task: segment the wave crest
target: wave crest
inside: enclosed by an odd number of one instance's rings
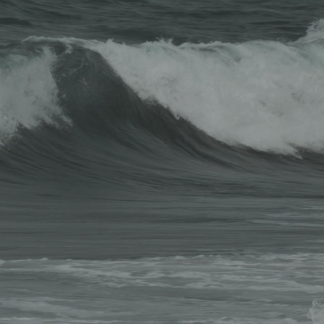
[[[217,42],[210,44],[185,44],[178,46],[166,41],[149,42],[136,46],[119,44],[110,40],[106,43],[87,43],[88,47],[99,52],[123,79],[128,84],[135,90],[142,99],[156,101],[171,110],[174,115],[183,117],[208,134],[230,145],[243,145],[259,150],[287,153],[296,153],[298,147],[321,151],[324,147],[324,94],[323,90],[324,84],[324,45],[320,43],[304,44],[297,43],[289,44],[266,41],[256,41],[239,44],[230,44]]]
[[[6,97],[25,100],[29,109],[20,110],[10,108],[10,117],[26,126],[33,125],[36,114],[39,120],[58,110],[56,98],[58,93],[79,102],[78,106],[84,106],[85,122],[101,123],[103,113],[108,124],[104,125],[108,128],[115,127],[110,121],[118,115],[132,123],[144,114],[146,119],[149,110],[161,106],[168,109],[176,118],[184,119],[218,141],[234,146],[244,146],[256,150],[287,154],[296,154],[301,150],[322,152],[324,148],[324,91],[324,44],[322,40],[324,20],[320,20],[309,28],[306,36],[294,42],[285,43],[273,41],[252,41],[241,43],[228,43],[216,42],[205,44],[186,43],[179,45],[163,40],[135,45],[120,44],[111,40],[103,42],[69,38],[54,39],[41,37],[30,37],[24,42],[43,46],[64,46],[69,62],[66,67],[63,63],[59,74],[54,75],[55,82],[51,73],[51,53],[42,55],[43,65],[38,63],[36,74],[41,76],[29,84],[28,78],[35,69],[34,57],[26,71],[20,71],[23,76],[19,81],[21,89],[17,97],[13,96],[13,87],[5,84],[2,88],[6,94],[2,101],[1,114],[8,113]],[[102,73],[105,69],[97,54],[101,56],[107,64],[108,70],[112,68],[117,78],[121,78],[124,83],[112,81],[110,72]],[[128,87],[137,94],[127,104],[121,99],[123,91],[129,95]],[[115,107],[108,117],[106,106],[111,106],[111,102],[124,108]],[[74,114],[69,107],[67,115],[76,121],[80,113]],[[87,69],[83,69],[89,62],[90,55],[97,55]],[[57,91],[56,83],[63,80],[66,84]],[[135,104],[137,95],[145,102]],[[118,86],[116,91],[109,88],[114,84]],[[20,102],[14,102],[14,107],[21,107]],[[78,73],[73,76],[71,70],[75,68]],[[80,85],[86,79],[89,85]],[[24,91],[32,85],[32,91]]]

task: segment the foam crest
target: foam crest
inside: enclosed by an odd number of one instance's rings
[[[0,140],[3,142],[7,138],[13,135],[19,126],[30,128],[37,126],[42,121],[50,122],[53,115],[59,114],[60,110],[56,102],[57,88],[53,77],[51,73],[51,67],[56,57],[50,51],[45,49],[40,56],[27,57],[22,55],[10,55],[0,60]]]
[[[319,42],[308,43],[298,42],[287,44],[270,41],[257,41],[235,44],[217,42],[209,44],[183,44],[179,46],[163,41],[149,42],[136,46],[120,44],[110,40],[105,43],[89,42],[86,46],[99,52],[117,72],[129,86],[133,88],[142,99],[157,101],[172,111],[175,116],[180,116],[215,138],[231,145],[244,145],[258,150],[271,151],[287,154],[295,154],[298,147],[321,151],[324,147],[324,45]]]
[[[319,19],[310,25],[305,36],[296,41],[298,42],[312,42],[322,40],[324,40],[324,19]]]

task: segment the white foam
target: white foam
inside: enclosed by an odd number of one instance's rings
[[[12,282],[11,287],[20,289],[12,289],[13,294],[8,295],[6,290],[0,291],[0,306],[14,316],[36,315],[40,318],[69,319],[65,323],[73,320],[78,323],[89,318],[96,319],[119,320],[123,323],[129,323],[125,320],[136,315],[141,308],[141,319],[148,318],[155,312],[161,316],[161,322],[166,323],[164,316],[164,309],[168,309],[172,313],[177,315],[175,323],[261,324],[323,324],[323,304],[319,301],[314,301],[307,318],[306,313],[313,298],[323,296],[324,288],[321,284],[324,273],[324,254],[305,254],[268,254],[264,255],[244,254],[222,256],[212,255],[202,255],[194,257],[167,257],[120,261],[88,260],[8,260],[0,270],[0,275]],[[29,278],[37,283],[39,279],[55,283],[54,295],[50,298],[45,296],[50,293],[46,284],[35,285],[35,291],[31,290],[29,284],[21,284],[23,278]],[[80,287],[85,287],[85,294],[80,296]],[[59,292],[59,299],[55,299],[55,291]],[[101,303],[103,297],[107,299],[107,303]],[[101,297],[96,300],[94,296]]]
[[[29,128],[37,126],[40,121],[51,122],[51,116],[60,114],[60,110],[56,102],[57,98],[57,90],[55,82],[51,72],[51,67],[56,57],[48,50],[45,49],[41,56],[28,57],[20,55],[11,55],[4,58],[1,63],[0,70],[0,142],[14,134],[19,125]]]
[[[308,316],[312,321],[313,324],[324,324],[324,305],[323,300],[319,300],[317,299],[313,301],[312,306],[309,311]]]
[[[322,40],[324,40],[324,19],[319,19],[311,24],[307,30],[307,32],[305,36],[300,38],[297,42],[303,42],[307,43],[308,42],[312,42]]]
[[[154,100],[167,107],[177,116],[185,118],[196,126],[217,139],[230,144],[245,145],[259,150],[272,151],[283,153],[296,153],[296,146],[321,151],[324,147],[324,51],[322,22],[310,28],[307,36],[294,43],[283,43],[272,41],[254,41],[238,44],[216,42],[208,44],[183,44],[178,46],[166,41],[149,42],[139,45],[120,44],[110,40],[105,43],[95,42],[85,42],[86,46],[99,52],[123,79],[130,86],[145,100]]]

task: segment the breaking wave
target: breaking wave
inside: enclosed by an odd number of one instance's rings
[[[130,87],[142,101],[140,105],[147,106],[154,102],[169,110],[177,119],[182,118],[217,140],[232,145],[242,145],[257,150],[284,153],[296,153],[299,148],[320,151],[324,148],[324,91],[324,57],[323,20],[310,27],[306,36],[294,42],[286,43],[271,41],[252,41],[234,44],[217,42],[206,44],[193,44],[187,43],[176,46],[172,42],[163,40],[135,45],[120,44],[108,39],[106,43],[73,39],[54,39],[30,37],[23,43],[30,46],[38,44],[42,49],[42,54],[37,56],[12,54],[2,57],[2,64],[0,76],[1,88],[1,132],[6,134],[16,128],[18,124],[27,127],[34,126],[40,120],[49,120],[49,116],[58,113],[57,96],[64,92],[65,97],[71,95],[67,92],[74,84],[66,84],[64,89],[57,90],[57,83],[67,75],[77,78],[76,82],[83,82],[91,74],[91,82],[86,85],[92,97],[90,101],[94,103],[103,98],[98,98],[98,92],[105,82],[101,82],[102,70],[96,71],[96,65],[104,65],[101,58],[107,63],[106,70],[112,68],[117,77],[122,79],[120,87]],[[94,60],[87,76],[72,70],[74,65],[79,68],[78,64],[88,63],[89,55]],[[69,55],[69,66],[63,66],[59,74],[54,75],[56,69],[53,65],[58,65]],[[106,95],[107,103],[117,99],[107,84],[105,91],[112,96]],[[137,109],[132,101],[125,110],[129,116]],[[64,54],[55,54],[55,46],[64,48]],[[87,111],[89,115],[96,112]]]
[[[205,161],[223,169],[258,170],[264,176],[264,169],[272,177],[278,163],[288,171],[283,175],[293,178],[296,170],[304,166],[295,164],[296,157],[307,157],[302,163],[313,163],[312,175],[317,178],[322,171],[321,163],[324,146],[324,44],[323,21],[319,21],[308,29],[307,35],[294,42],[284,43],[273,41],[251,41],[243,43],[176,44],[163,40],[135,45],[120,44],[111,40],[103,42],[69,38],[30,37],[20,43],[2,46],[0,50],[0,136],[6,153],[1,156],[2,164],[15,169],[21,161],[33,171],[59,167],[73,169],[73,173],[98,179],[120,182],[120,177],[137,180],[146,178],[151,186],[167,178],[172,182],[174,171],[184,182],[195,176],[205,183],[228,175],[208,171]],[[219,190],[225,191],[223,182]],[[237,187],[230,186],[231,193]],[[242,188],[237,189],[242,195]]]

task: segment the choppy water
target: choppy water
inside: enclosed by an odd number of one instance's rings
[[[0,0],[0,260],[0,323],[268,323],[324,323],[323,296],[324,237],[323,167],[324,157],[324,5],[319,1],[172,1],[36,1]]]

